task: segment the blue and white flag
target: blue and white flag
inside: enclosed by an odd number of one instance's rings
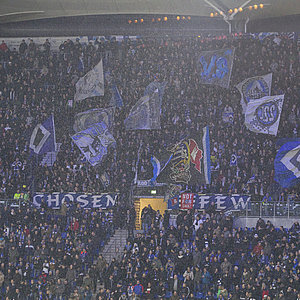
[[[73,128],[75,132],[83,131],[84,130],[90,127],[94,124],[98,123],[103,122],[107,125],[108,129],[111,130],[113,126],[114,118],[114,113],[115,109],[112,107],[108,107],[110,108],[103,108],[91,109],[87,111],[76,114],[74,118],[74,123]]]
[[[257,100],[253,100],[248,103],[247,108],[245,114],[245,126],[250,130],[254,132],[275,135],[276,137],[277,133],[284,100],[284,95],[279,95],[277,96],[267,96]]]
[[[228,123],[233,124],[234,122],[234,113],[232,107],[228,106],[226,106],[223,111],[222,116],[223,121],[226,123]]]
[[[104,83],[103,66],[102,59],[96,66],[82,77],[80,78],[76,84],[76,92],[74,98],[75,101],[77,101],[85,99],[89,97],[102,96],[104,95]]]
[[[38,124],[34,129],[31,136],[29,146],[35,154],[44,154],[48,152],[56,151],[56,143],[55,130],[54,119],[53,115],[50,117],[41,124]]]
[[[152,182],[156,181],[156,179],[158,176],[160,172],[160,161],[154,156],[151,157],[151,161],[153,168],[153,176],[151,180]]]
[[[237,166],[237,156],[234,152],[231,156],[230,162],[230,166]]]
[[[90,163],[93,167],[94,166],[102,162],[104,156],[108,153],[108,147],[115,145],[116,141],[112,135],[109,131],[107,126],[105,122],[101,122],[93,125],[87,129],[77,133],[71,137],[82,153]]]
[[[247,184],[251,184],[255,182],[256,181],[256,177],[255,174],[253,175],[248,179]]]
[[[292,139],[281,146],[277,153],[274,163],[275,175],[274,179],[284,188],[288,188],[295,185],[300,182],[300,138]]]
[[[271,92],[272,78],[272,73],[270,73],[265,75],[248,78],[236,85],[236,87],[239,91],[241,95],[241,103],[240,101],[243,111],[243,113],[245,113],[247,105],[251,100],[256,100],[266,96],[270,96]]]
[[[234,58],[234,49],[220,49],[222,50],[209,51],[205,51],[200,53],[200,57],[198,61],[198,65],[200,74],[200,84],[206,84],[217,85],[225,88],[229,88],[230,81],[233,64]]]
[[[157,89],[152,95],[148,95],[141,97],[139,101],[133,106],[127,118],[124,123],[126,130],[146,130],[161,129],[160,116],[161,110],[159,94]]]
[[[151,96],[157,89],[158,91],[159,98],[160,100],[160,104],[162,104],[162,101],[166,85],[167,85],[167,82],[163,82],[161,83],[155,80],[152,82],[146,87],[144,92],[144,96],[148,95]]]
[[[115,83],[111,83],[110,89],[111,91],[111,97],[110,104],[111,106],[119,108],[123,106],[123,100]]]

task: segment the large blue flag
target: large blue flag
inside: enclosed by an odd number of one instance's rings
[[[205,51],[201,52],[198,61],[198,65],[200,76],[200,83],[203,84],[217,85],[225,88],[229,88],[230,81],[233,64],[234,58],[234,49],[222,49],[218,50],[210,51]]]
[[[53,115],[50,117],[42,123],[37,125],[34,129],[31,136],[30,140],[30,144],[29,146],[35,154],[44,154],[47,152],[51,152],[56,151],[56,143],[55,132],[54,119]]]
[[[292,139],[281,146],[277,153],[274,163],[275,172],[275,176],[274,178],[282,187],[287,188],[295,185],[300,182],[300,138]]]
[[[161,111],[159,95],[157,89],[152,95],[148,95],[141,97],[138,101],[132,108],[128,116],[125,120],[124,123],[126,130],[146,130],[161,129],[160,116]]]
[[[94,124],[89,128],[77,133],[71,137],[82,153],[90,163],[93,167],[94,166],[100,163],[108,152],[108,148],[112,145],[115,145],[116,141],[110,132],[109,132],[107,124],[104,122]]]

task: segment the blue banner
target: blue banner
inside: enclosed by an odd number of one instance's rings
[[[137,187],[155,187],[164,186],[167,184],[163,183],[157,183],[156,181],[146,180],[137,180]]]
[[[283,144],[278,151],[274,162],[275,176],[274,178],[282,187],[287,188],[295,185],[300,182],[300,138],[292,139]]]
[[[114,193],[106,194],[88,194],[66,193],[54,193],[50,194],[44,193],[35,193],[33,197],[33,205],[36,207],[40,207],[42,201],[46,201],[48,206],[49,207],[55,209],[59,209],[64,201],[68,205],[75,205],[80,204],[80,208],[98,208],[107,209],[111,208],[115,206],[118,194]]]
[[[71,137],[82,153],[86,158],[92,166],[94,166],[101,162],[104,156],[108,153],[108,149],[110,145],[115,145],[116,143],[115,139],[109,131],[107,125],[103,122],[94,124],[94,125],[87,129],[77,133]]]
[[[205,51],[200,53],[200,57],[198,61],[198,65],[200,74],[200,83],[205,84],[217,85],[225,88],[229,88],[231,74],[234,58],[234,49],[220,49],[222,50],[209,51]]]
[[[206,195],[191,193],[182,193],[168,200],[168,209],[201,209],[201,210],[209,208],[212,202],[214,202],[216,210],[225,210],[231,208],[231,210],[243,210],[247,208],[252,196],[247,195],[236,195],[238,194],[230,195],[223,195],[219,194],[211,195]]]

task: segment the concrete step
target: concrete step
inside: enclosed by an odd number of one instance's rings
[[[122,256],[124,247],[126,245],[127,237],[127,230],[124,230],[120,229],[115,231],[115,234],[111,237],[109,241],[101,252],[103,256],[106,260],[109,264],[113,258],[119,259]]]

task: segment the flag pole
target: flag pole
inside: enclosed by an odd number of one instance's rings
[[[134,182],[132,183],[137,184],[138,168],[140,157],[140,152],[142,145],[142,140],[140,140],[140,144],[139,146],[137,160],[135,168],[135,175]]]
[[[54,152],[58,151],[57,150],[56,137],[55,125],[54,120],[54,114],[52,114],[52,122],[53,128],[54,142]]]

